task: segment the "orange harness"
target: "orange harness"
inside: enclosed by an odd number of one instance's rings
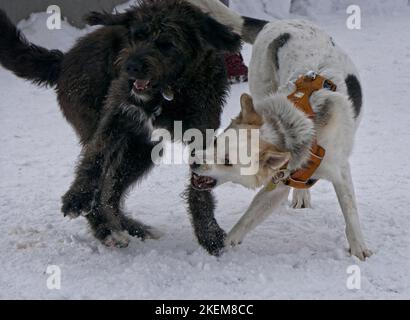
[[[336,91],[337,87],[333,82],[313,72],[310,72],[303,76],[302,76],[295,82],[296,88],[295,92],[289,95],[288,98],[298,109],[302,111],[311,119],[315,119],[315,114],[311,106],[309,99],[314,92],[323,89],[327,89],[332,91]],[[321,163],[325,154],[325,149],[318,145],[316,138],[315,138],[310,149],[310,159],[304,168],[292,172],[288,178],[284,180],[284,183],[289,186],[298,189],[307,189],[313,186],[318,181],[311,178]]]

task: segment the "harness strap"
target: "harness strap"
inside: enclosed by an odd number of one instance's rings
[[[336,91],[337,87],[333,82],[313,72],[309,72],[309,73],[301,77],[295,82],[296,90],[287,97],[297,108],[305,113],[309,118],[313,119],[315,118],[315,114],[310,103],[310,96],[316,91],[323,89],[327,89],[332,91]],[[284,181],[285,184],[296,189],[307,189],[313,186],[318,181],[311,178],[312,177],[320,165],[325,155],[325,149],[318,145],[316,138],[315,138],[310,149],[310,157],[305,167],[294,172]]]

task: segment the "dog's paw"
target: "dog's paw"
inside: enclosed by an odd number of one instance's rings
[[[142,236],[139,237],[143,240],[148,239],[159,240],[164,234],[163,232],[151,226],[147,226],[145,225],[143,230],[142,231]]]
[[[203,238],[198,240],[200,241],[201,246],[207,250],[209,254],[213,255],[214,256],[219,256],[223,253],[225,246],[226,233],[221,229],[219,228],[209,233]]]
[[[122,229],[120,224],[116,221],[111,221],[106,223],[100,223],[96,225],[91,225],[95,238],[99,240],[102,244],[108,247],[113,247],[122,248],[127,247],[131,239],[131,237],[128,232]]]
[[[124,248],[128,246],[130,241],[130,235],[125,231],[113,231],[103,239],[102,242],[105,246],[112,248],[115,247],[120,248]]]
[[[225,245],[228,247],[235,247],[243,243],[243,239],[244,238],[237,233],[230,232],[227,236],[225,240]]]
[[[150,239],[154,239],[156,240],[160,238],[163,234],[162,232],[153,227],[142,224],[142,223],[127,217],[123,216],[121,218],[120,216],[122,226],[129,234],[130,235],[134,237],[137,237],[143,240]]]
[[[62,207],[61,211],[62,211],[65,217],[76,218],[82,215],[87,215],[91,209],[91,198],[89,194],[85,193],[77,193],[69,191],[62,197]]]
[[[349,251],[352,256],[356,256],[358,258],[362,261],[364,261],[372,255],[373,253],[371,250],[367,249],[365,245],[362,245],[358,244],[350,247]]]
[[[311,200],[310,191],[308,190],[302,190],[294,189],[293,192],[292,202],[291,204],[292,208],[296,209],[300,209],[311,208]]]

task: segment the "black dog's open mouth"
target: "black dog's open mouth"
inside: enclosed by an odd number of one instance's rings
[[[146,80],[138,79],[134,81],[132,87],[133,92],[137,94],[140,94],[145,92],[151,88],[151,82],[150,80]]]
[[[214,179],[210,177],[205,176],[201,176],[195,173],[192,173],[191,181],[191,185],[196,189],[201,191],[210,190],[214,188],[217,184],[217,180]]]

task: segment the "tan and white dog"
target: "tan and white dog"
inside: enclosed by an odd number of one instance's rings
[[[228,157],[240,150],[255,150],[249,147],[251,134],[243,135],[244,139],[230,140],[225,154],[214,153],[218,148],[206,150],[207,158],[225,157],[214,162],[192,165],[196,175],[192,182],[197,188],[209,188],[228,182],[237,183],[249,188],[261,188],[244,215],[229,233],[226,239],[226,246],[240,244],[247,233],[258,225],[286,200],[291,188],[281,182],[272,190],[272,178],[276,177],[285,166],[289,172],[303,168],[310,159],[310,148],[315,138],[326,151],[326,155],[312,179],[325,179],[333,183],[346,223],[346,234],[351,253],[363,261],[372,254],[367,248],[360,226],[349,161],[353,146],[355,133],[361,118],[362,110],[362,95],[358,72],[349,57],[336,45],[331,37],[310,22],[298,20],[277,20],[268,22],[241,16],[223,5],[217,0],[188,0],[210,14],[220,22],[230,26],[248,42],[254,44],[252,57],[249,70],[249,81],[251,96],[243,95],[241,99],[241,112],[228,128],[232,130],[243,130],[260,129],[259,147],[251,156],[258,167],[255,175],[241,175],[241,169],[250,164],[232,163]],[[312,94],[310,102],[316,117],[311,119],[286,98],[294,89],[293,83],[301,75],[312,70],[330,80],[338,87],[336,92],[323,89]],[[292,205],[296,208],[310,207],[310,194],[308,190],[300,190],[294,189]],[[226,141],[226,131],[216,138],[216,146]]]

